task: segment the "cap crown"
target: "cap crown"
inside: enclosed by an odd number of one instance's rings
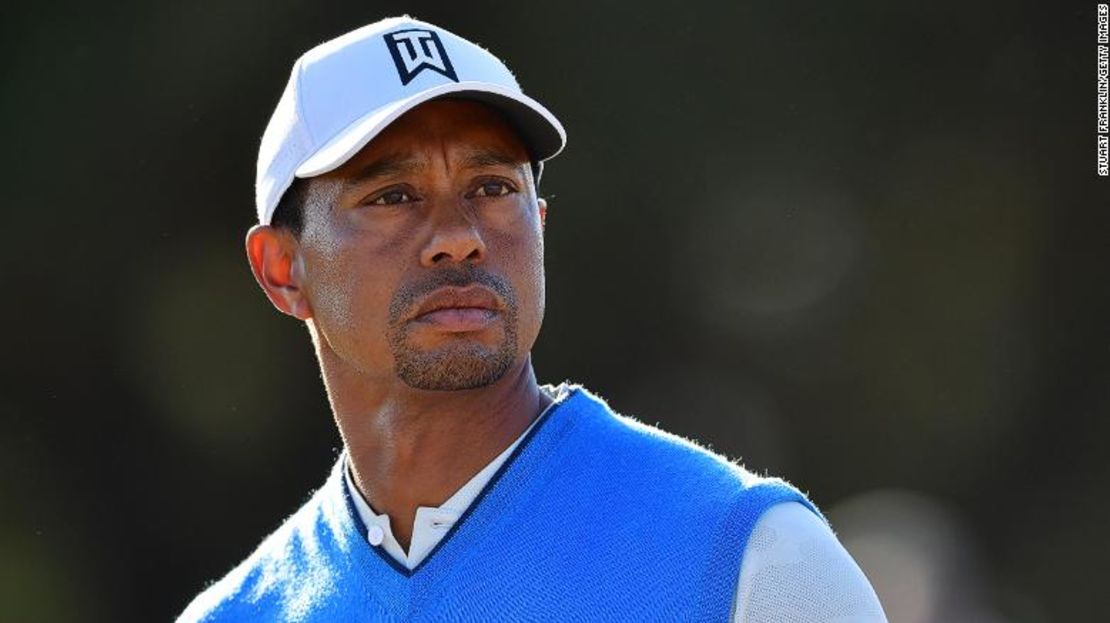
[[[309,50],[296,61],[283,94],[264,133],[260,147],[256,183],[256,205],[260,222],[267,225],[281,196],[296,177],[310,177],[335,169],[348,159],[394,119],[421,102],[447,94],[484,94],[494,98],[491,103],[511,100],[511,111],[519,115],[521,103],[558,134],[558,148],[538,150],[540,159],[555,155],[566,136],[557,120],[539,104],[524,96],[514,76],[498,58],[479,46],[435,25],[406,17],[386,19],[358,29]]]

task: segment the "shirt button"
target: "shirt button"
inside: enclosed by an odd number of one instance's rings
[[[378,546],[382,544],[384,537],[384,531],[379,525],[371,525],[367,531],[367,537],[370,544],[374,546]]]

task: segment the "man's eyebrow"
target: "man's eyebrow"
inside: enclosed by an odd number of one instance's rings
[[[527,159],[523,159],[519,157],[502,150],[494,149],[478,149],[471,152],[464,157],[464,166],[467,168],[475,168],[501,166],[506,166],[515,168],[527,163]]]
[[[345,182],[345,186],[352,186],[371,181],[378,178],[401,173],[411,173],[421,168],[419,161],[414,158],[400,154],[392,154],[372,162],[354,172]]]
[[[345,185],[349,187],[373,181],[374,179],[402,173],[412,173],[420,169],[424,166],[418,159],[398,153],[385,156],[362,167],[346,178]],[[506,151],[497,149],[475,149],[463,157],[463,168],[478,168],[502,166],[517,168],[527,163],[527,161]]]

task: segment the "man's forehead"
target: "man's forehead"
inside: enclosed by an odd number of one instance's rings
[[[403,114],[383,130],[370,144],[392,141],[398,142],[441,139],[445,137],[455,137],[492,142],[503,142],[510,146],[524,148],[523,140],[501,111],[487,104],[472,100],[456,98],[443,98],[424,103]]]
[[[516,166],[530,163],[530,157],[522,140],[510,123],[495,109],[479,102],[452,99],[429,102],[415,108],[399,118],[334,172],[343,177],[365,177],[375,173],[418,169],[427,166],[430,159],[440,155],[464,167]]]

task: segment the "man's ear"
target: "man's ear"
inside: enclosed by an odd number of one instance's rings
[[[546,200],[542,198],[538,198],[537,201],[539,208],[539,212],[541,223],[541,229],[545,228],[545,221],[547,209],[547,204]]]
[[[246,250],[253,275],[271,302],[279,311],[302,320],[306,320],[314,316],[311,307],[302,288],[304,277],[304,266],[299,243],[289,230],[270,226],[256,225],[249,230],[246,239]]]

